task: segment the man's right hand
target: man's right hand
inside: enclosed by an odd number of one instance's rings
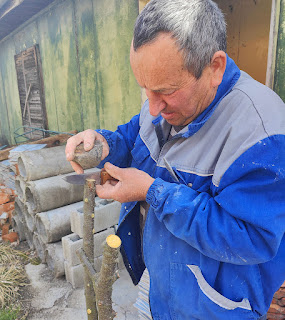
[[[101,141],[103,146],[103,150],[101,160],[105,159],[108,156],[109,152],[109,146],[106,140],[102,135],[95,131],[90,129],[88,129],[77,134],[68,139],[67,142],[65,150],[67,160],[70,161],[71,165],[76,173],[80,174],[84,172],[83,168],[78,164],[72,161],[74,157],[74,154],[76,147],[83,142],[85,151],[88,151],[92,149],[94,145],[94,141],[97,140]]]

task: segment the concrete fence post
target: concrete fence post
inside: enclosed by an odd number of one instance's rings
[[[30,181],[27,185],[26,190],[26,200],[30,205],[33,212],[37,213],[46,211],[64,206],[82,200],[83,196],[83,186],[79,185],[73,185],[68,183],[62,179],[62,176],[57,176],[34,181]]]
[[[70,218],[71,212],[83,207],[83,201],[55,209],[49,211],[43,212],[36,214],[35,219],[36,228],[39,235],[43,243],[49,243],[59,241],[63,237],[71,233],[71,227]]]
[[[65,154],[65,146],[58,146],[51,148],[46,148],[39,150],[24,152],[21,155],[18,159],[18,166],[20,174],[25,181],[30,181],[43,179],[45,178],[68,173],[73,171],[73,170],[70,164],[66,159]]]

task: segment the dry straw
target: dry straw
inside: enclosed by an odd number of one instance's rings
[[[16,298],[19,294],[19,288],[26,285],[27,283],[26,277],[25,273],[23,260],[26,256],[25,254],[19,251],[15,250],[8,246],[0,243],[0,307],[3,308]]]

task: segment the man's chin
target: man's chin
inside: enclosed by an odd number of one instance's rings
[[[187,124],[184,124],[184,121],[172,119],[166,119],[164,118],[168,124],[172,125],[173,126],[184,126],[184,125],[186,126]]]

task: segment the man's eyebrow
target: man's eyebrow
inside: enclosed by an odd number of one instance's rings
[[[175,86],[167,88],[165,88],[155,89],[150,91],[157,92],[159,92],[157,93],[161,92],[175,90],[178,88]]]
[[[169,84],[169,87],[168,88],[164,88],[152,89],[150,88],[149,90],[153,92],[157,92],[157,93],[166,91],[171,90],[176,90],[178,88],[176,84]],[[143,87],[139,84],[137,80],[136,81],[137,83],[141,89],[146,89],[148,88]]]

